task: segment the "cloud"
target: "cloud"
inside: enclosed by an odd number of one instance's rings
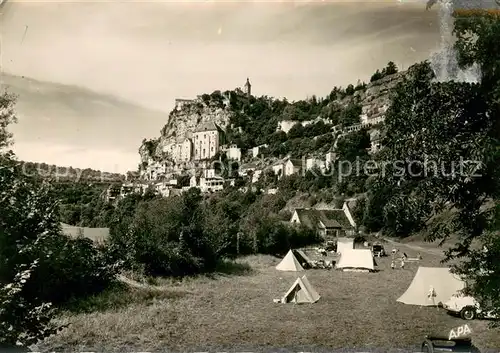
[[[365,2],[340,1],[304,5],[297,7],[292,3],[208,3],[130,2],[14,3],[4,21],[3,56],[4,71],[48,81],[84,86],[94,90],[113,94],[144,105],[167,111],[172,107],[175,96],[191,96],[207,91],[241,85],[247,76],[259,78],[255,86],[256,92],[273,95],[286,95],[296,100],[308,94],[319,94],[328,81],[330,86],[355,82],[358,78],[365,79],[382,63],[392,60],[406,65],[422,59],[435,47],[438,37],[435,15],[425,11],[425,5],[404,4],[392,2]],[[291,87],[286,78],[301,74],[310,70],[327,72],[324,80],[317,77],[302,80],[298,87]],[[333,60],[342,67],[342,81],[332,81],[328,74]],[[360,47],[367,51],[374,47],[384,45],[386,49],[377,58],[372,55],[356,57]],[[423,50],[412,57],[399,53],[404,43]],[[25,25],[29,25],[29,32],[21,46]],[[356,61],[357,68],[348,64]],[[219,36],[218,28],[224,29]]]

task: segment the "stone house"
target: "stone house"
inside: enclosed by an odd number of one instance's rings
[[[346,213],[343,209],[322,209],[302,208],[298,208],[294,210],[289,223],[296,224],[301,224],[309,228],[316,230],[318,234],[326,240],[332,240],[339,237],[352,236],[356,233],[354,227]]]
[[[215,156],[219,151],[224,139],[224,131],[213,122],[206,122],[208,123],[203,123],[198,126],[193,133],[193,137],[194,157],[195,160],[206,160],[211,158]]]
[[[299,173],[302,169],[302,161],[297,159],[288,159],[286,163],[284,165],[284,176],[288,176]]]
[[[221,151],[226,153],[226,155],[228,159],[238,161],[238,162],[241,161],[241,157],[242,153],[241,154],[241,149],[239,148],[235,145],[228,145],[230,146],[225,145],[221,147]]]
[[[269,146],[266,144],[262,144],[264,145],[257,146],[252,148],[252,157],[255,158],[257,157],[263,148],[267,148]]]

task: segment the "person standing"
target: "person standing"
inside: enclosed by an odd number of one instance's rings
[[[404,257],[401,257],[401,269],[404,269],[405,264],[405,260]]]
[[[393,259],[391,262],[391,269],[393,269],[394,271],[395,267],[395,262]]]

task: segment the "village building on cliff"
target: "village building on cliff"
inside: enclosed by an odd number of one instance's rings
[[[144,142],[140,149],[142,161],[140,172],[142,181],[153,184],[158,193],[165,196],[176,194],[195,186],[204,192],[221,191],[225,185],[234,185],[233,173],[222,173],[221,168],[213,167],[226,158],[230,163],[237,162],[237,175],[255,183],[264,175],[274,174],[278,179],[287,176],[306,172],[310,170],[329,171],[336,159],[336,144],[341,137],[364,128],[368,128],[371,142],[369,153],[376,153],[381,147],[382,135],[377,125],[383,122],[390,103],[389,93],[401,79],[402,74],[398,73],[370,83],[363,91],[358,91],[353,94],[362,107],[358,123],[346,126],[340,125],[333,126],[330,133],[334,136],[335,141],[329,149],[319,154],[305,155],[298,159],[292,159],[290,155],[263,160],[269,146],[265,144],[254,146],[247,151],[242,151],[236,144],[228,144],[226,133],[229,129],[242,132],[242,127],[230,125],[230,118],[234,111],[230,109],[232,98],[251,100],[252,96],[252,86],[248,77],[243,87],[223,93],[216,91],[211,94],[200,95],[193,99],[176,99],[174,109],[171,113],[160,138]],[[329,120],[319,115],[313,119],[304,121],[292,120],[279,120],[276,130],[287,133],[297,123],[303,126],[319,123],[330,124]],[[173,181],[184,178],[183,185],[176,185]],[[344,106],[349,101],[340,101]]]

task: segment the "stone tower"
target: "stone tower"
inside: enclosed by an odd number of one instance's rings
[[[249,79],[248,77],[244,86],[244,93],[246,94],[249,99],[251,95],[251,85],[249,81]]]

